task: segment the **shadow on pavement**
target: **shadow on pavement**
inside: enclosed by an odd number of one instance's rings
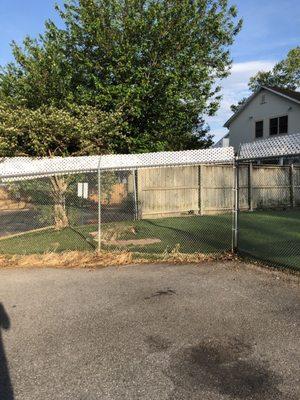
[[[6,358],[2,336],[2,330],[10,330],[10,322],[9,317],[6,312],[1,302],[0,305],[0,400],[13,400],[14,398],[13,390],[10,378],[7,359]]]

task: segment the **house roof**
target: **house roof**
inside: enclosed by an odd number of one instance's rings
[[[228,119],[224,125],[224,127],[230,128],[229,127],[231,123],[246,107],[253,99],[255,97],[260,93],[263,89],[271,92],[295,102],[299,104],[300,104],[300,92],[276,87],[261,86],[259,89],[250,96],[247,99],[243,105]]]
[[[263,87],[265,88],[284,96],[297,101],[298,102],[300,102],[300,92],[298,91],[276,87]]]
[[[223,139],[229,138],[229,132],[227,133],[216,142],[212,145],[212,148],[218,147],[220,143],[221,143]]]

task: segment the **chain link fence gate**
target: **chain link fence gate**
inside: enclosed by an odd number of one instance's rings
[[[238,241],[237,246],[239,254],[248,258],[263,262],[274,267],[285,267],[293,269],[300,269],[300,135],[290,135],[259,141],[255,143],[242,145],[237,162],[238,171],[238,202],[239,206],[238,219]]]

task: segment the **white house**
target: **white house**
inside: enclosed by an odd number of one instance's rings
[[[229,145],[229,133],[228,133],[224,136],[217,142],[213,145],[214,148],[219,147],[228,147]]]
[[[241,143],[247,143],[280,135],[300,133],[300,92],[274,87],[270,87],[262,86],[257,92],[253,93],[239,109],[231,117],[224,125],[230,131],[217,143],[221,146],[229,140],[229,145],[238,150]]]

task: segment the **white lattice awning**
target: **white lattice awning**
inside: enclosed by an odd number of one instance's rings
[[[300,155],[300,133],[296,134],[290,135],[284,135],[261,140],[261,139],[254,141],[256,142],[246,143],[241,145],[238,157],[239,160],[250,160],[271,158],[275,158],[287,156],[291,156]]]
[[[171,152],[164,152],[122,155],[85,156],[81,157],[60,157],[35,159],[26,157],[12,158],[3,158],[0,163],[0,179],[7,181],[26,179],[56,175],[96,172],[99,169],[103,171],[112,170],[129,170],[141,168],[148,168],[170,166],[184,166],[202,164],[219,163],[234,163],[234,150],[231,146],[223,148],[213,148],[198,150]]]

